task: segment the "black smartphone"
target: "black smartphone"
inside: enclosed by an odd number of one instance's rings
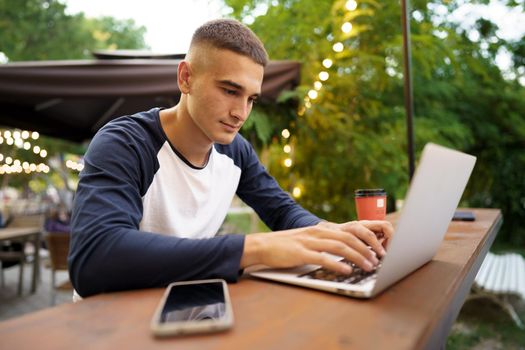
[[[183,282],[176,282],[169,285],[164,294],[151,321],[151,330],[157,336],[162,336],[193,333],[212,332],[229,329],[233,324],[233,314],[229,295],[226,282],[220,279],[214,279],[210,280],[203,280]]]
[[[454,215],[452,219],[454,221],[475,221],[475,215],[473,212],[469,211],[455,211]]]

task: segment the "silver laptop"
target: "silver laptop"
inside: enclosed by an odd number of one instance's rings
[[[432,259],[441,243],[460,200],[476,161],[473,156],[430,143],[424,147],[420,162],[411,182],[393,237],[387,246],[387,254],[382,260],[378,269],[372,273],[362,272],[348,276],[337,275],[315,265],[307,265],[292,269],[267,269],[250,273],[252,275],[261,278],[361,298],[371,298],[420,267]]]

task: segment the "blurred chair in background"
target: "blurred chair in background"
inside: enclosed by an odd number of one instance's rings
[[[70,234],[61,232],[49,232],[44,236],[49,253],[49,259],[51,274],[51,305],[55,305],[56,299],[56,293],[57,289],[72,289],[69,279],[65,282],[57,286],[56,283],[56,272],[60,270],[68,271],[67,262],[67,258],[69,250]]]

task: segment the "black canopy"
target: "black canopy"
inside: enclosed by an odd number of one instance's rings
[[[98,129],[110,120],[121,115],[130,114],[157,106],[168,107],[177,103],[180,97],[180,91],[177,85],[177,66],[181,59],[99,59],[86,61],[47,61],[12,63],[0,65],[0,125],[36,131],[46,135],[78,142],[91,138]],[[274,101],[283,90],[291,89],[298,85],[300,77],[300,64],[292,61],[271,61],[265,70],[261,101]]]

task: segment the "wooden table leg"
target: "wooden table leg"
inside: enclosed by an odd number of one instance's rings
[[[40,248],[40,233],[38,233],[34,235],[34,242],[33,240],[34,248],[33,270],[33,272],[31,289],[31,293],[34,294],[36,291],[37,285],[40,269],[40,256],[39,252]]]

